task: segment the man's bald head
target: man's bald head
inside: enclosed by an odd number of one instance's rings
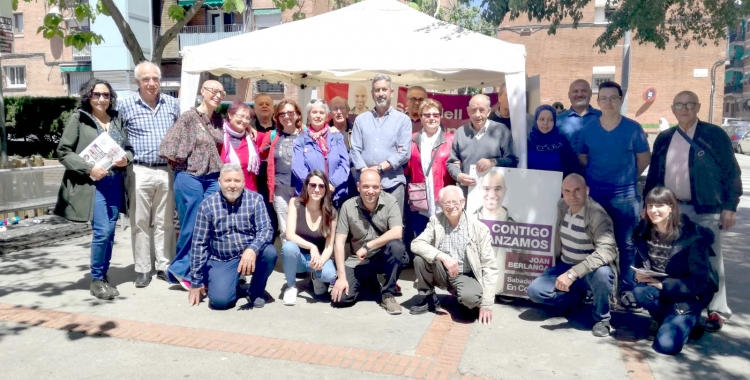
[[[578,112],[582,112],[589,107],[590,102],[592,94],[591,86],[590,86],[589,82],[583,79],[577,79],[570,84],[568,96],[571,103],[571,107]]]
[[[380,174],[376,170],[370,169],[366,169],[361,172],[359,181],[357,185],[360,197],[365,205],[370,209],[376,204],[381,190]]]
[[[585,205],[588,198],[589,190],[584,179],[581,175],[573,173],[568,175],[563,181],[562,186],[562,193],[565,203],[569,206],[572,213],[578,213]]]
[[[675,97],[675,102],[679,98],[685,98],[691,99],[689,100],[698,104],[700,100],[696,93],[692,92],[694,91],[685,90],[678,93]]]
[[[678,124],[683,130],[687,130],[693,126],[697,121],[701,106],[699,98],[694,92],[687,90],[679,92],[675,97],[671,108],[673,113],[678,120]]]
[[[219,82],[215,80],[213,80],[209,79],[211,80],[207,80],[203,83],[203,87],[216,88],[221,88],[223,91],[223,85]]]
[[[579,184],[583,186],[586,186],[586,181],[584,177],[579,174],[573,173],[565,177],[564,181],[563,179],[563,184],[568,183],[574,183]]]
[[[469,107],[485,107],[489,109],[490,105],[491,104],[490,99],[487,95],[481,94],[477,94],[472,97],[469,103]]]

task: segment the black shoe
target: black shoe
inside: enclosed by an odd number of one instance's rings
[[[93,280],[90,286],[90,294],[94,296],[99,299],[106,300],[110,300],[114,299],[114,295],[110,291],[106,284],[103,280]]]
[[[701,339],[704,335],[706,330],[702,324],[699,323],[694,326],[689,335],[689,340],[696,341]]]
[[[137,273],[137,276],[134,282],[136,288],[143,288],[147,287],[150,283],[151,279],[151,274],[149,273]]]
[[[168,282],[169,282],[169,280],[166,272],[161,270],[157,270],[156,274],[156,278],[163,281]]]
[[[594,325],[592,330],[592,334],[597,337],[605,337],[610,335],[611,330],[611,326],[609,322],[610,321],[599,321]]]
[[[436,294],[433,291],[431,294],[425,295],[422,298],[417,304],[410,309],[410,314],[414,315],[418,315],[423,314],[427,312],[435,312],[441,309],[440,305],[439,300]]]
[[[651,319],[649,327],[648,332],[647,340],[652,341],[656,340],[656,336],[660,327],[660,323],[657,321],[653,319]]]
[[[724,322],[723,318],[719,314],[715,312],[710,312],[708,317],[705,322],[703,326],[704,326],[705,331],[711,332],[715,332],[721,330],[723,326]]]
[[[633,313],[641,313],[644,309],[638,305],[632,292],[623,292],[620,301],[621,306],[627,311]]]
[[[108,276],[105,276],[104,281],[106,286],[111,294],[115,297],[119,296],[121,294],[120,293],[116,287],[110,283]]]

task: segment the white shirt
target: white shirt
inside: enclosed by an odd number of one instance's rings
[[[668,148],[665,165],[665,171],[664,186],[673,191],[678,200],[685,201],[690,201],[692,198],[689,168],[689,158],[691,146],[689,142],[683,138],[681,134],[675,131]],[[695,133],[697,126],[697,121],[685,133],[692,139]],[[679,126],[674,128],[680,128]]]
[[[436,204],[434,194],[434,182],[432,172],[432,168],[428,176],[427,170],[432,159],[433,148],[437,140],[439,133],[436,132],[430,139],[424,131],[420,133],[420,154],[422,170],[425,175],[425,183],[426,183],[428,211],[420,211],[420,214],[429,217],[435,214],[436,210]]]
[[[487,132],[487,129],[489,125],[490,121],[488,118],[485,122],[484,126],[478,131],[476,133],[474,137],[475,139],[480,140],[483,135]],[[472,129],[474,129],[474,125],[472,123],[471,125]]]

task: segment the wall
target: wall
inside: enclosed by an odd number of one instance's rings
[[[548,35],[545,23],[530,22],[525,15],[520,19],[503,22],[497,37],[505,41],[525,45],[527,52],[526,70],[528,76],[541,75],[541,100],[544,105],[560,101],[568,107],[570,103],[567,94],[570,82],[579,78],[592,82],[592,67],[597,66],[615,66],[615,82],[621,82],[623,46],[621,44],[605,54],[601,54],[593,46],[598,36],[603,33],[606,24],[592,25],[580,25],[578,29],[560,27],[555,35]],[[713,63],[725,54],[725,44],[702,47],[692,46],[688,49],[675,49],[673,45],[668,45],[665,50],[659,50],[652,45],[640,45],[634,42],[631,46],[632,61],[627,116],[645,124],[657,124],[659,117],[665,117],[672,123],[676,123],[676,119],[672,114],[670,106],[674,96],[682,90],[693,90],[700,98],[703,107],[698,117],[705,120],[708,116],[710,97],[710,77],[694,78],[693,69],[710,69]],[[716,87],[714,121],[718,121],[722,111],[722,90]],[[595,20],[594,1],[585,10],[581,23],[593,24]],[[650,86],[657,90],[656,100],[650,105],[643,100],[643,91]],[[529,36],[521,36],[519,30],[501,30],[505,27],[522,27],[533,28]],[[716,73],[719,85],[724,76],[723,68]],[[594,95],[591,104],[597,107]]]

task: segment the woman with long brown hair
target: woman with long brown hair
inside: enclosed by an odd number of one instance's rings
[[[635,263],[637,284],[633,292],[636,301],[649,311],[652,318],[649,334],[654,340],[653,349],[661,354],[673,355],[678,354],[691,336],[697,337],[703,332],[698,320],[701,312],[710,302],[718,288],[718,277],[709,260],[714,235],[711,231],[693,222],[685,215],[681,215],[679,202],[672,191],[664,187],[656,187],[649,192],[645,199],[647,218],[642,222],[634,237],[638,253]],[[644,273],[643,269],[651,272]]]
[[[332,196],[327,176],[322,170],[312,170],[305,179],[300,196],[291,199],[289,203],[286,236],[287,241],[283,245],[281,254],[284,273],[287,281],[287,287],[282,297],[285,305],[291,306],[295,304],[298,291],[296,287],[296,273],[312,272],[311,276],[315,295],[326,294],[328,284],[336,279],[336,270],[332,261],[334,232],[336,227],[337,212],[333,206]]]

